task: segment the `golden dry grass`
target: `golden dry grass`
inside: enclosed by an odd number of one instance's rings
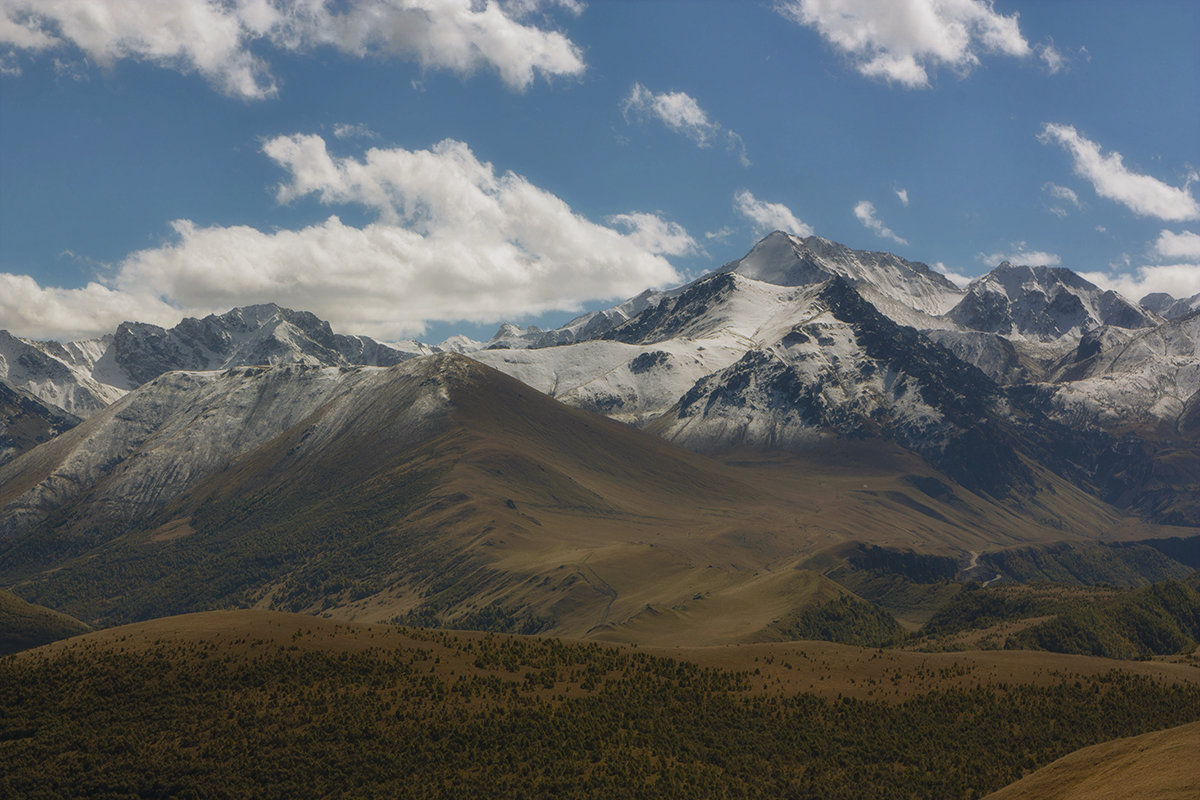
[[[1136,797],[1151,800],[1193,800],[1200,795],[1200,722],[1103,743],[1076,751],[1032,773],[1021,780],[987,796],[988,800],[1042,800],[1049,797],[1058,800],[1129,800]]]
[[[1029,651],[973,651],[950,653],[927,653],[858,647],[827,642],[803,641],[696,647],[609,644],[605,645],[690,662],[703,666],[749,674],[750,692],[784,696],[807,691],[829,699],[841,696],[897,702],[937,689],[1024,684],[1051,686],[1066,680],[1119,670],[1172,683],[1200,684],[1200,663],[1190,659],[1129,661]],[[223,657],[250,658],[262,647],[284,646],[329,652],[359,652],[372,648],[419,648],[426,651],[430,671],[443,677],[479,672],[473,657],[448,644],[508,635],[465,631],[436,632],[433,637],[423,630],[344,622],[310,616],[250,609],[198,613],[157,619],[85,634],[28,651],[18,657],[38,657],[75,649],[141,651],[167,643],[204,643]]]

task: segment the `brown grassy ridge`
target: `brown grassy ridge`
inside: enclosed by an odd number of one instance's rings
[[[20,655],[29,659],[110,649],[133,653],[147,652],[166,642],[204,646],[234,660],[253,658],[257,649],[283,647],[330,653],[360,653],[375,649],[422,649],[430,672],[443,678],[474,672],[476,655],[467,647],[476,642],[529,642],[552,641],[622,653],[641,653],[723,671],[746,674],[745,689],[751,693],[782,696],[808,691],[824,698],[850,697],[900,702],[926,692],[950,688],[998,687],[1012,684],[1050,686],[1067,679],[1098,676],[1116,670],[1162,682],[1200,686],[1200,661],[1188,656],[1131,661],[1023,650],[928,652],[862,647],[819,641],[806,641],[694,646],[605,643],[556,638],[518,636],[472,631],[445,631],[348,622],[327,618],[260,610],[228,610],[167,617],[74,636]]]
[[[845,590],[805,567],[814,556],[854,541],[948,556],[1029,542],[1118,540],[1165,536],[1163,529],[1129,519],[1049,473],[1039,473],[1043,491],[999,500],[962,490],[914,455],[889,442],[828,442],[796,455],[728,452],[712,457],[695,454],[621,423],[564,406],[480,364],[446,355],[440,372],[448,411],[418,431],[403,426],[402,411],[421,399],[423,389],[412,380],[380,381],[350,407],[327,407],[195,485],[150,517],[119,527],[93,547],[87,495],[60,515],[69,535],[11,543],[11,553],[0,553],[0,579],[24,596],[99,625],[236,605],[324,613],[344,620],[475,626],[482,619],[500,619],[511,629],[608,640],[679,644],[725,644],[771,638],[775,623],[807,605],[836,597]],[[98,424],[90,420],[26,459],[43,471]],[[31,565],[54,545],[71,552],[58,562]]]
[[[1193,721],[1200,716],[1199,671],[1185,663],[1129,663],[1036,654],[921,654],[806,642],[683,649],[602,645],[543,638],[371,626],[261,611],[228,611],[161,619],[88,634],[0,660],[0,795],[28,797],[91,796],[362,797],[757,797],[846,798],[868,796],[955,798],[997,789],[1073,750],[1109,739]]]
[[[987,800],[1034,800],[1053,797],[1059,800],[1125,800],[1129,798],[1153,798],[1157,800],[1190,800],[1200,794],[1200,722],[1102,743],[1069,754],[1027,776],[1021,780],[987,796]]]

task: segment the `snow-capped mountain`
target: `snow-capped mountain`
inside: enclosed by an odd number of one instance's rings
[[[1130,429],[1169,435],[1186,433],[1185,411],[1200,402],[1200,311],[1147,330],[1114,332],[1107,328],[1095,332],[1082,340],[1069,363],[1060,370],[1056,380],[1045,385],[1062,417],[1077,424],[1084,423],[1112,429]]]
[[[114,340],[111,335],[95,339],[65,343],[22,339],[0,329],[0,383],[27,392],[42,401],[81,417],[90,415],[118,399],[130,388],[128,376],[114,364],[110,352]]]
[[[846,279],[870,301],[886,313],[915,321],[923,318],[911,314],[913,310],[933,317],[947,311],[962,297],[962,291],[947,278],[919,262],[911,262],[887,252],[859,251],[817,236],[801,238],[777,231],[764,238],[743,258],[725,266],[720,271],[734,272],[759,281],[784,286],[810,285],[824,282],[836,276]]]
[[[967,329],[1044,342],[1068,336],[1080,336],[1084,331],[1103,325],[1129,329],[1151,328],[1162,320],[1112,290],[1102,290],[1067,268],[1019,266],[1004,261],[989,273],[971,282],[964,296],[945,316]]]
[[[902,445],[972,488],[1001,494],[1029,477],[1023,463],[1054,458],[1054,441],[1087,425],[1118,434],[1175,426],[1191,406],[1200,363],[1189,318],[1166,324],[1154,313],[1067,270],[1003,264],[962,291],[927,266],[886,253],[856,251],[816,236],[801,238],[776,231],[759,242],[746,256],[677,289],[645,292],[609,309],[585,314],[550,332],[505,323],[487,343],[456,337],[440,346],[469,356],[569,405],[638,425],[694,449],[709,451],[738,447],[797,449],[836,437],[881,437]],[[183,323],[169,330],[129,322],[105,339],[67,345],[6,339],[14,353],[28,386],[50,385],[65,402],[73,397],[62,386],[121,394],[172,369],[203,371],[251,364],[388,365],[430,348],[415,343],[404,353],[362,337],[338,336],[313,315],[264,305]],[[1095,439],[1058,465],[1079,480],[1093,480],[1106,439]],[[42,377],[37,385],[31,375],[75,376],[75,385]]]
[[[555,333],[507,328],[470,355],[567,403],[639,425],[692,448],[708,451],[740,446],[794,448],[833,436],[883,436],[919,453],[966,484],[998,490],[1025,477],[1021,462],[1048,458],[1080,480],[1092,480],[1125,457],[1096,462],[1115,440],[1065,441],[1086,426],[1099,426],[1119,435],[1173,421],[1183,413],[1197,362],[1180,327],[1164,326],[1161,317],[1114,292],[1102,290],[1068,270],[1003,264],[962,291],[924,266],[887,254],[853,251],[814,236],[804,239],[774,232],[742,258],[682,288],[638,299],[642,310],[607,313],[603,330],[580,342],[578,330],[564,338],[574,343],[554,345]]]
[[[188,317],[171,329],[139,322],[123,322],[114,334],[96,339],[64,344],[20,339],[0,330],[0,380],[83,418],[115,401],[133,389],[171,370],[217,370],[240,366],[271,364],[298,364],[328,366],[372,365],[389,366],[414,356],[433,352],[433,348],[414,342],[388,346],[367,337],[333,333],[328,323],[305,311],[293,311],[271,303],[234,309],[224,314],[197,319]]]
[[[391,439],[422,436],[445,402],[435,387],[445,366],[438,361],[418,360],[394,367],[328,367],[297,364],[243,367],[220,371],[172,371],[161,375],[45,445],[0,468],[0,504],[6,507],[0,533],[27,528],[54,510],[88,493],[89,520],[123,524],[162,504],[235,459],[253,451],[301,422],[306,422],[302,443],[291,455],[313,450],[357,427],[361,414],[370,413],[392,432]]]
[[[574,636],[630,625],[704,597],[703,610],[725,619],[739,639],[769,624],[793,600],[793,579],[810,557],[846,540],[915,543],[944,550],[1032,542],[1060,536],[1091,540],[1123,522],[1107,505],[1071,486],[999,499],[969,491],[888,442],[858,442],[860,472],[792,458],[740,466],[699,455],[636,428],[565,406],[465,356],[441,353],[386,367],[263,366],[165,373],[68,431],[0,467],[0,575],[39,597],[53,596],[98,623],[236,604],[393,620],[401,614],[471,626],[482,608],[516,617],[515,626]],[[974,397],[950,398],[966,379],[935,348],[929,357],[940,378],[914,375],[911,392],[930,385],[925,401],[965,420]],[[835,317],[868,318],[849,283],[837,278],[815,289]],[[920,340],[882,324],[857,331],[872,350],[923,348]],[[1064,526],[1051,524],[1065,509],[1073,516]]]
[[[107,338],[65,345],[4,338],[5,376],[52,388],[60,399],[111,390],[122,395],[81,422],[10,386],[14,458],[0,465],[0,572],[68,594],[90,585],[96,615],[195,610],[194,582],[221,583],[220,601],[303,609],[354,607],[357,613],[426,613],[465,620],[498,602],[556,621],[571,636],[638,615],[663,596],[666,608],[792,573],[800,555],[868,534],[891,546],[925,545],[952,554],[1050,537],[1165,535],[1142,522],[1200,526],[1200,313],[1170,322],[1065,270],[1002,266],[963,292],[915,261],[775,233],[742,258],[677,289],[641,295],[550,332],[505,324],[490,341],[447,340],[444,352],[418,358],[361,337],[338,336],[313,315],[259,305],[165,329],[128,322]],[[966,314],[986,300],[994,316]],[[630,561],[649,566],[630,582]]]
[[[1184,298],[1176,298],[1166,293],[1151,293],[1142,298],[1140,302],[1142,306],[1158,314],[1165,319],[1172,320],[1184,317],[1195,311],[1200,310],[1200,293]]]
[[[682,396],[677,406],[653,424],[654,431],[694,449],[711,450],[739,446],[788,450],[831,434],[849,438],[886,437],[918,453],[968,487],[1003,494],[1019,467],[1010,447],[994,446],[1000,438],[990,420],[1001,400],[998,387],[981,372],[910,328],[900,326],[877,310],[844,278],[836,277],[821,284],[810,294],[807,314],[770,343],[750,350],[732,366],[704,378]],[[978,459],[969,469],[968,450]]]
[[[930,326],[952,325],[933,316],[951,307],[962,294],[952,283],[924,265],[884,253],[857,251],[815,236],[803,238],[775,231],[757,244],[746,256],[685,286],[666,292],[646,292],[610,309],[581,316],[559,330],[531,332],[508,326],[477,349],[462,349],[479,360],[569,404],[642,425],[668,411],[697,381],[732,365],[751,351],[776,345],[798,322],[821,312],[811,308],[816,291],[831,279],[843,279],[895,319]]]

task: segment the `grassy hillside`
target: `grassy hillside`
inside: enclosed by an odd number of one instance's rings
[[[0,589],[0,655],[9,654],[79,634],[91,630],[88,626],[68,616],[43,607],[30,604],[8,591]]]
[[[1110,586],[1085,587],[1044,584],[1024,585],[1004,584],[983,588],[976,584],[966,585],[952,600],[936,612],[921,630],[920,647],[998,647],[1031,649],[1126,659],[1190,653],[1200,640],[1200,592],[1196,591],[1200,573],[1192,573],[1185,581],[1167,580],[1134,590]]]
[[[1196,754],[1200,752],[1200,722],[1095,745],[1070,754],[987,797],[987,800],[1040,800],[1051,796],[1060,800],[1124,800],[1137,797],[1159,800],[1188,800],[1195,797],[1200,783],[1200,770],[1196,762]]]
[[[1165,581],[1145,588],[1124,593],[1098,604],[1070,609],[1049,620],[1014,634],[1013,642],[1016,646],[1060,652],[1123,658],[1137,658],[1194,651],[1200,638],[1200,592],[1182,581]]]
[[[147,502],[131,520],[118,517],[123,504],[99,500],[106,484],[155,453],[152,435],[92,488],[55,511],[43,524],[0,542],[0,580],[34,600],[94,624],[107,625],[196,610],[248,607],[327,614],[343,619],[678,644],[720,644],[790,636],[830,635],[850,641],[881,643],[880,630],[852,632],[887,624],[866,606],[824,635],[808,621],[792,625],[807,608],[851,591],[915,628],[955,589],[950,577],[964,552],[1033,542],[1162,536],[1163,530],[1131,521],[1052,475],[1038,473],[1045,490],[999,502],[955,486],[914,455],[886,442],[837,442],[797,456],[726,453],[721,460],[698,455],[625,425],[557,403],[510,378],[465,359],[445,355],[419,381],[401,370],[380,372],[256,448],[244,452],[160,507]],[[24,457],[0,494],[19,492],[21,481],[36,483],[98,432],[124,423],[109,410]],[[855,541],[861,552],[850,565],[864,581],[829,575],[842,589],[814,594],[808,561],[820,554]],[[823,618],[842,610],[829,605],[815,612]],[[433,404],[428,418],[407,410]],[[136,391],[120,408],[137,404]],[[887,586],[897,573],[906,583]]]
[[[757,645],[704,651],[727,665],[700,664],[638,650],[544,639],[342,625],[309,617],[248,611],[169,619],[105,631],[0,660],[0,795],[32,798],[71,796],[380,797],[745,797],[964,797],[994,790],[1080,747],[1200,719],[1200,684],[1163,680],[1170,665],[1145,665],[1142,673],[1095,672],[1089,659],[1053,655],[1036,667],[1037,680],[1016,683],[1013,670],[988,678],[963,656],[896,654],[835,645]],[[832,665],[845,658],[880,676],[848,693],[791,691],[778,681],[785,671],[815,682],[852,682],[867,672]],[[889,699],[871,695],[887,686],[908,688]]]
[[[1150,543],[1132,542],[1100,543],[1096,542],[1062,541],[1049,544],[1014,547],[986,553],[980,559],[980,564],[1004,579],[1016,582],[1042,582],[1086,586],[1108,583],[1123,586],[1144,586],[1153,582],[1186,577],[1194,569],[1172,556],[1184,556],[1179,550],[1170,555],[1164,549],[1160,539]]]

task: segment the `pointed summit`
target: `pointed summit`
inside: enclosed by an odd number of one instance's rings
[[[736,273],[752,279],[783,286],[801,286],[821,283],[835,276],[841,276],[870,295],[872,302],[899,303],[924,314],[936,315],[947,311],[961,297],[961,291],[949,280],[920,262],[911,262],[891,253],[854,250],[839,243],[814,235],[803,239],[777,230],[761,240],[745,257],[723,267],[721,271]]]
[[[1068,268],[1058,267],[1016,265],[1005,260],[990,272],[972,282],[967,288],[965,297],[946,314],[948,318],[969,329],[1004,335],[1018,335],[1039,341],[1052,341],[1068,335],[1079,336],[1085,331],[1103,325],[1131,329],[1150,328],[1157,323],[1153,316],[1113,291],[1101,289]]]

